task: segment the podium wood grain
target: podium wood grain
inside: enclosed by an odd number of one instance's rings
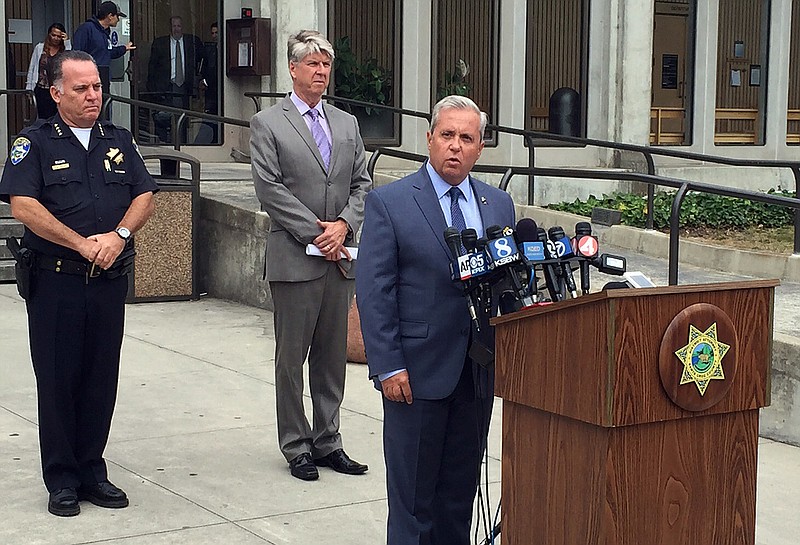
[[[758,409],[768,404],[774,280],[599,293],[551,306],[535,308],[496,319],[497,350],[496,393],[503,398],[503,544],[550,545],[750,545],[754,543]],[[662,337],[677,314],[696,302],[717,305],[731,320],[737,340],[737,370],[726,395],[716,404],[702,411],[686,411],[672,402],[661,385],[658,362]],[[693,324],[703,331],[711,324]],[[675,350],[688,342],[687,335]],[[696,388],[692,383],[680,388]]]

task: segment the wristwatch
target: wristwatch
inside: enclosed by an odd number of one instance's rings
[[[131,237],[131,233],[129,229],[125,227],[119,227],[115,229],[115,231],[119,237],[125,241],[127,243]]]

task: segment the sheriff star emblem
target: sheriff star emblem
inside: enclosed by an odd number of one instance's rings
[[[674,353],[685,367],[679,384],[695,383],[701,396],[704,395],[711,380],[725,380],[722,361],[731,346],[718,340],[717,335],[717,325],[716,321],[704,333],[690,323],[688,343]]]
[[[106,155],[111,160],[117,165],[121,164],[124,159],[123,155],[118,148],[110,148]]]

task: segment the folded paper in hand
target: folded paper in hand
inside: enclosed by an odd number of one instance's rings
[[[312,244],[308,244],[306,247],[306,254],[310,256],[317,256],[324,257],[325,255],[316,245]],[[345,247],[349,252],[352,259],[357,259],[358,249],[357,247]],[[340,258],[347,259],[343,252]]]

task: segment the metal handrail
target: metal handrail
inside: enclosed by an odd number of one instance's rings
[[[769,194],[659,176],[655,174],[654,156],[661,156],[686,159],[730,166],[784,168],[790,169],[795,180],[796,192],[800,184],[800,161],[742,159],[705,155],[697,153],[553,134],[497,125],[487,125],[487,129],[523,137],[532,151],[537,139],[550,140],[586,146],[641,153],[647,165],[647,173],[623,171],[603,171],[583,169],[549,168],[535,167],[531,153],[528,167],[514,167],[494,165],[475,165],[473,172],[502,174],[501,188],[506,190],[513,175],[528,175],[528,204],[533,204],[533,176],[564,177],[588,179],[636,181],[648,184],[648,205],[647,228],[653,229],[653,202],[656,185],[677,189],[670,218],[670,230],[669,281],[671,285],[676,284],[678,275],[679,213],[683,198],[688,191],[698,191],[788,207],[794,209],[794,254],[800,254],[800,200],[777,196]],[[104,98],[103,113],[113,100],[135,106],[154,108],[179,115],[178,128],[173,135],[173,144],[176,150],[180,150],[180,142],[175,139],[188,118],[197,118],[249,128],[249,121],[181,109],[115,95]],[[367,166],[372,177],[379,157],[388,156],[420,162],[427,160],[426,156],[399,150],[367,146],[373,153]],[[430,114],[396,107],[325,95],[327,100],[391,111],[395,113],[430,120]],[[247,92],[245,96],[251,98],[260,111],[258,97],[283,98],[286,93]]]
[[[633,144],[611,142],[590,138],[566,136],[499,125],[490,124],[485,128],[490,131],[520,136],[524,139],[529,148],[528,169],[535,169],[535,158],[534,149],[537,140],[548,140],[583,146],[590,146],[619,151],[643,154],[648,175],[655,176],[656,172],[654,156],[675,158],[736,167],[776,168],[789,169],[792,173],[795,184],[795,190],[800,198],[800,161],[743,159],[720,156],[708,155],[680,150],[667,149]],[[386,110],[396,113],[430,120],[430,114],[403,109],[392,106],[376,104],[333,96],[324,95],[327,100]],[[655,193],[652,185],[648,185],[646,228],[652,230],[654,226],[654,203]],[[244,94],[255,102],[257,111],[261,108],[257,98],[282,98],[286,93],[248,92]],[[800,254],[800,213],[795,213],[793,254]],[[527,205],[533,205],[535,192],[533,170],[529,170]],[[376,147],[366,146],[368,150],[375,151]]]
[[[199,119],[249,128],[249,122],[240,119],[199,112],[142,100],[125,97],[118,95],[111,94],[104,97],[101,112],[101,117],[105,117],[109,105],[113,102],[117,102],[127,104],[131,106],[141,107],[179,115],[176,125],[176,130],[173,131],[171,144],[176,151],[180,151],[181,145],[179,137],[184,126],[188,119]]]
[[[730,197],[743,199],[795,209],[795,217],[800,216],[800,200],[761,192],[733,188],[700,182],[693,182],[680,179],[627,171],[610,171],[579,169],[532,167],[507,167],[491,165],[475,165],[471,171],[478,173],[486,173],[503,174],[499,188],[507,191],[511,178],[515,175],[533,175],[557,178],[577,178],[584,179],[633,181],[646,183],[652,187],[658,185],[678,190],[673,201],[670,218],[668,276],[670,286],[678,284],[679,248],[679,213],[683,199],[688,191],[696,191]],[[421,162],[426,160],[428,156],[391,149],[381,148],[374,152],[368,164],[368,172],[372,178],[379,157],[386,156]]]
[[[37,100],[35,94],[33,90],[23,89],[0,89],[0,96],[7,95],[26,95],[33,108],[34,115],[33,118],[35,119],[38,114],[38,107]]]
[[[376,104],[359,100],[324,94],[322,98],[327,101],[340,103],[350,105],[391,111],[392,113],[424,119],[430,121],[431,117],[430,113],[423,112],[385,105]],[[255,103],[256,112],[262,110],[258,99],[263,98],[283,98],[287,96],[287,93],[268,92],[245,92],[244,96],[251,99]]]

